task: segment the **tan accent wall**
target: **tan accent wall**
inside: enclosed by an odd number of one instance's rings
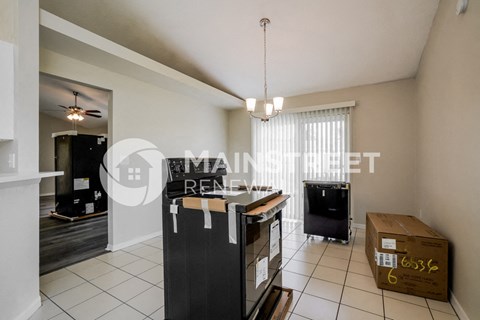
[[[403,80],[326,92],[304,95],[285,99],[285,108],[305,107],[353,100],[357,100],[357,106],[353,108],[352,121],[352,152],[379,152],[382,157],[375,159],[375,173],[369,173],[369,162],[363,157],[360,167],[361,173],[351,174],[352,190],[353,222],[359,224],[365,224],[366,211],[415,214],[415,167],[416,123],[415,79]],[[251,152],[250,118],[245,110],[229,111],[229,161],[233,161],[233,151]],[[249,175],[235,175],[236,178],[249,179]]]
[[[466,14],[457,16],[455,12],[456,0],[442,0],[440,4],[421,62],[417,78],[418,84],[418,208],[421,219],[448,238],[451,243],[451,281],[450,285],[454,295],[470,319],[477,319],[480,314],[480,279],[478,274],[480,260],[480,131],[480,1],[470,0]]]

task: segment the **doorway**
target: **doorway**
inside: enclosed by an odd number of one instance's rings
[[[107,200],[108,196],[104,190],[97,186],[93,188],[93,178],[81,176],[77,177],[73,173],[67,174],[71,170],[62,168],[66,173],[62,179],[54,178],[43,179],[40,185],[40,275],[45,274],[104,253],[108,243],[108,200],[102,210],[98,204],[102,196]],[[57,171],[59,166],[59,155],[55,159],[59,141],[54,136],[76,139],[80,137],[93,137],[98,138],[99,144],[106,141],[109,131],[108,123],[111,92],[112,91],[43,73],[40,73],[39,108],[39,165],[40,171]],[[82,160],[84,152],[69,155],[78,163]],[[98,173],[99,163],[94,165],[92,172]],[[70,199],[65,197],[65,189],[72,194]],[[86,200],[89,196],[95,192],[95,200]],[[64,186],[65,181],[70,181],[70,185]],[[64,190],[59,193],[60,185]],[[83,142],[78,139],[77,145]],[[83,179],[83,184],[77,181]]]

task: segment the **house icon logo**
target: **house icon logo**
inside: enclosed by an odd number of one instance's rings
[[[101,181],[104,188],[112,199],[119,203],[130,207],[150,204],[161,195],[163,189],[162,164],[164,159],[163,155],[154,144],[142,139],[126,139],[116,143],[107,150],[102,163],[99,168]]]

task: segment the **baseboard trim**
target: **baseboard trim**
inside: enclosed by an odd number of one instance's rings
[[[28,320],[36,311],[36,310],[40,308],[41,304],[41,299],[39,295],[31,304],[28,308],[25,309],[22,313],[17,316],[14,320]]]
[[[366,225],[364,224],[363,224],[352,223],[352,227],[360,229],[366,229]]]
[[[56,194],[54,193],[44,193],[39,195],[41,196],[39,197],[48,196],[53,196]]]
[[[151,239],[155,237],[158,237],[162,235],[161,231],[157,232],[155,232],[150,234],[117,244],[108,244],[106,248],[107,251],[112,251],[112,252],[120,250],[125,248],[145,241]]]
[[[457,314],[460,320],[471,320],[463,309],[459,302],[451,290],[450,291],[450,302],[452,306]]]

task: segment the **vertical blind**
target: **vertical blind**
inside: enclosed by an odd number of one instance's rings
[[[348,177],[346,157],[350,149],[350,134],[349,130],[350,108],[334,109],[282,114],[264,123],[252,118],[252,149],[255,162],[253,173],[253,183],[259,185],[267,185],[277,189],[281,189],[292,197],[284,211],[284,218],[299,220],[303,220],[303,180],[335,181],[348,181]]]

